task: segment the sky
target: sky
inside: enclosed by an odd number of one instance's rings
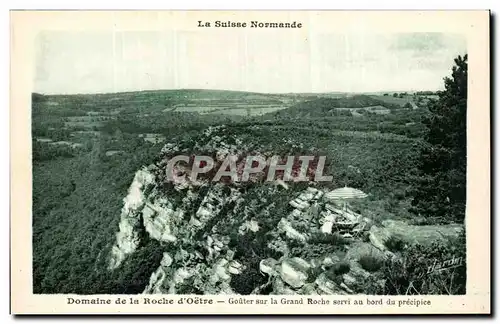
[[[90,32],[46,32],[39,34],[36,40],[36,52],[34,91],[46,94],[103,93],[163,89],[213,89],[246,91],[270,93],[410,91],[443,89],[443,77],[450,75],[454,57],[466,54],[466,39],[460,35],[435,33],[388,34],[321,34],[306,36],[285,30],[267,30],[263,32],[249,32],[225,33],[223,38],[220,33],[200,31],[192,32]]]

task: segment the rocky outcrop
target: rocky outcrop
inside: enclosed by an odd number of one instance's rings
[[[419,243],[424,243],[458,233],[461,227],[415,226],[398,221],[386,221],[378,225],[358,213],[348,204],[339,203],[314,183],[301,192],[290,192],[290,187],[281,181],[267,185],[259,185],[257,189],[236,183],[230,184],[206,181],[165,183],[164,165],[161,161],[152,166],[138,171],[124,200],[116,241],[111,251],[109,269],[115,269],[121,265],[127,256],[137,250],[144,236],[157,241],[164,255],[157,268],[151,270],[150,280],[144,290],[144,294],[206,294],[267,293],[280,295],[307,294],[352,294],[358,292],[358,286],[373,275],[361,267],[359,260],[363,255],[371,255],[381,259],[390,258],[384,243],[394,233]],[[205,131],[206,141],[196,144],[196,149],[212,151],[218,160],[235,153],[242,143],[236,144],[237,139],[222,136],[216,127]],[[166,144],[161,153],[167,155],[186,151],[182,145]],[[281,203],[277,213],[275,207],[277,200]],[[290,198],[282,200],[285,195]]]

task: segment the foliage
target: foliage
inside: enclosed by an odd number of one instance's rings
[[[348,273],[350,270],[350,264],[346,261],[341,261],[336,263],[332,266],[327,269],[325,273],[326,277],[333,281],[340,283],[342,280],[342,275]]]
[[[393,252],[397,252],[402,251],[407,243],[403,238],[403,237],[399,235],[393,234],[383,243],[387,247],[389,251]]]
[[[455,60],[455,65],[452,70],[452,76],[444,78],[445,90],[439,93],[439,99],[429,105],[430,115],[422,121],[427,127],[425,138],[426,143],[422,147],[419,168],[421,175],[417,186],[413,192],[413,212],[428,217],[438,219],[442,222],[463,222],[465,214],[466,190],[466,121],[467,99],[467,54],[463,57],[459,56]]]
[[[349,262],[345,261],[341,261],[334,264],[331,269],[337,275],[342,275],[348,273],[350,270],[350,266]]]
[[[450,240],[446,242],[435,242],[428,246],[417,245],[413,245],[404,250],[401,257],[388,260],[382,269],[383,277],[387,279],[385,287],[386,294],[397,295],[410,294],[408,295],[420,294],[448,294],[452,295],[459,294],[465,294],[466,284],[466,254],[465,231],[456,239]],[[445,265],[441,269],[440,265]]]
[[[255,264],[251,264],[243,273],[235,276],[232,276],[230,284],[236,293],[246,295],[250,294],[255,288],[263,284],[267,281],[266,277],[260,273],[259,268],[259,263]]]
[[[372,254],[365,254],[360,257],[358,261],[362,267],[364,269],[370,272],[375,272],[379,270],[383,265],[383,260],[376,256]]]
[[[327,233],[319,232],[317,233],[316,233],[310,238],[309,242],[312,244],[328,244],[334,246],[341,247],[341,246],[349,244],[351,242],[347,239],[343,238],[340,234],[335,232],[331,234]]]

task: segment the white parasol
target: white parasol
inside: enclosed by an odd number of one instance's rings
[[[324,198],[328,200],[342,200],[344,203],[344,207],[343,211],[345,216],[346,208],[346,200],[351,199],[366,198],[368,195],[362,191],[361,190],[345,186],[345,187],[332,190],[324,195]]]

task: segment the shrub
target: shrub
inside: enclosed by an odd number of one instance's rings
[[[320,232],[311,237],[310,242],[310,243],[317,244],[326,244],[326,243],[339,246],[342,245],[347,245],[350,241],[344,238],[339,234],[337,233],[330,234]]]
[[[314,282],[318,276],[322,273],[322,271],[321,267],[311,267],[308,271],[308,282]]]
[[[348,273],[350,270],[350,265],[347,261],[342,261],[335,264],[328,269],[325,273],[326,277],[331,280],[337,283],[337,284],[341,284],[342,282],[342,275]]]
[[[466,254],[465,235],[463,232],[458,239],[452,239],[447,242],[436,242],[429,246],[413,245],[406,249],[400,258],[391,259],[386,262],[382,270],[385,278],[387,279],[385,287],[386,294],[394,295],[413,294],[441,294],[453,295],[466,293]],[[458,260],[457,264],[446,269],[437,271],[436,265],[450,260]]]
[[[337,275],[342,275],[349,272],[350,270],[350,264],[346,261],[342,261],[333,265],[331,269]]]
[[[381,278],[380,274],[376,274],[366,277],[359,277],[354,284],[349,287],[357,293],[369,295],[385,295],[384,289],[385,283],[385,279]]]
[[[406,241],[399,235],[392,234],[384,243],[384,244],[390,251],[394,252],[398,252],[403,251],[404,247],[405,249]]]
[[[234,291],[239,294],[246,295],[250,294],[253,290],[266,282],[266,277],[260,273],[258,269],[258,265],[253,265],[253,267],[248,267],[243,273],[233,276],[232,276],[230,284]]]
[[[375,272],[382,268],[383,264],[383,260],[371,254],[366,254],[362,256],[361,256],[359,260],[359,262],[363,269],[364,269],[370,272]]]

